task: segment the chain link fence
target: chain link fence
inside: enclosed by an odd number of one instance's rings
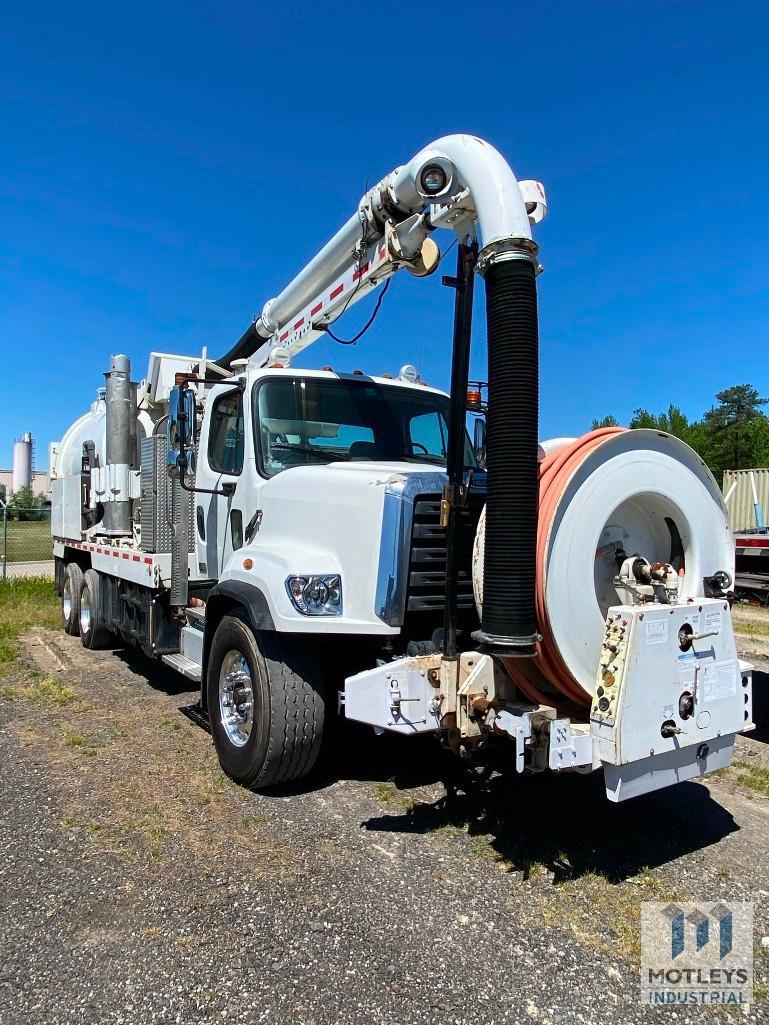
[[[6,579],[16,576],[53,576],[53,560],[50,521],[52,508],[48,505],[40,505],[16,510],[0,499],[0,579]]]

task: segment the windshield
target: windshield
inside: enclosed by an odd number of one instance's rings
[[[448,429],[449,401],[445,396],[393,386],[382,386],[370,380],[355,381],[280,377],[263,381],[254,391],[255,434],[260,440],[260,470],[266,476],[272,476],[290,467],[341,461],[393,461],[426,462],[445,467]],[[468,466],[477,465],[472,448],[466,437],[465,461]]]

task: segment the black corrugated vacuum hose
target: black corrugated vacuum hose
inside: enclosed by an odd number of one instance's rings
[[[487,486],[482,619],[478,639],[489,652],[514,656],[534,655],[537,630],[535,607],[536,550],[538,509],[538,324],[535,269],[530,258],[512,258],[493,263],[485,273],[488,347]]]

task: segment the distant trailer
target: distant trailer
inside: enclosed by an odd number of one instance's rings
[[[735,590],[738,596],[764,605],[769,604],[769,527],[735,531]]]

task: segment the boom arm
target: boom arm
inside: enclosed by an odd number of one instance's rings
[[[428,236],[439,227],[452,229],[460,236],[478,236],[480,252],[478,264],[480,272],[515,247],[535,255],[530,226],[545,217],[546,201],[542,184],[532,181],[519,182],[499,152],[481,139],[466,135],[453,135],[437,140],[384,178],[361,198],[356,212],[276,298],[269,300],[238,342],[216,362],[227,367],[234,359],[249,358],[258,365],[266,364],[273,348],[280,345],[293,357],[322,335],[326,325],[403,267],[422,277],[437,267],[438,251]]]

